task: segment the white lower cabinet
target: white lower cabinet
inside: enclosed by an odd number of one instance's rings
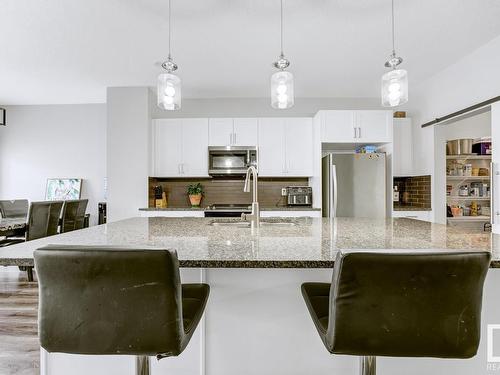
[[[188,210],[184,211],[178,210],[146,210],[139,210],[140,217],[171,217],[175,218],[190,217],[204,217],[204,210]]]
[[[431,211],[393,211],[393,215],[391,215],[395,218],[407,218],[424,221],[431,221]]]
[[[202,210],[139,210],[139,215],[142,217],[174,217],[178,218],[187,217],[204,217],[204,211]],[[321,211],[317,210],[296,210],[298,211],[291,210],[287,210],[279,211],[273,210],[269,211],[261,210],[261,217],[287,217],[291,218],[296,217],[321,217]]]
[[[321,217],[322,212],[318,210],[302,211],[284,210],[286,211],[260,211],[261,217],[282,217],[287,218],[287,217],[291,218],[304,217]]]

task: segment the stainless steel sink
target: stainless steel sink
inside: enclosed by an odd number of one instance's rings
[[[219,226],[238,227],[247,228],[251,226],[251,224],[249,221],[237,220],[214,220],[209,223],[209,225],[214,226]],[[289,227],[296,226],[297,223],[289,220],[283,219],[260,219],[260,226],[272,226]]]

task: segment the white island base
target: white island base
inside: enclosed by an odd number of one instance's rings
[[[207,282],[212,287],[205,316],[185,352],[177,358],[166,358],[160,361],[152,358],[152,375],[275,375],[279,374],[294,375],[354,375],[359,373],[358,357],[329,354],[322,344],[303,301],[300,290],[301,283],[307,281],[319,281],[330,282],[332,269],[181,269],[182,282]],[[377,373],[383,375],[439,375],[448,374],[459,375],[500,374],[500,363],[487,363],[487,324],[500,324],[500,270],[490,269],[485,284],[480,348],[476,357],[466,360],[399,358],[377,357]],[[85,356],[54,353],[49,354],[42,350],[41,375],[135,375],[134,356]],[[497,338],[493,354],[500,355],[500,330]]]

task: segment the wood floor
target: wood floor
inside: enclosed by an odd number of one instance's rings
[[[20,272],[16,267],[0,267],[0,375],[39,375],[40,352],[37,334],[37,317],[38,291],[36,282],[29,283],[25,272]]]

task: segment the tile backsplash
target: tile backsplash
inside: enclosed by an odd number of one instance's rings
[[[398,187],[399,195],[399,202],[394,202],[394,207],[413,207],[431,209],[431,175],[424,175],[422,176],[400,177],[394,177],[394,185]]]
[[[242,204],[246,203],[250,204],[252,200],[252,193],[247,193],[243,192],[244,178],[201,178],[197,179],[187,178],[155,178],[151,177],[149,180],[149,207],[154,207],[154,194],[153,190],[154,186],[160,185],[167,194],[168,207],[190,207],[189,199],[186,193],[187,187],[190,184],[199,182],[203,185],[205,194],[201,204],[202,208],[212,204],[224,204],[237,203]],[[260,206],[265,207],[286,206],[285,197],[281,197],[281,188],[288,186],[308,186],[308,178],[267,178],[261,177],[259,181],[258,195]]]

